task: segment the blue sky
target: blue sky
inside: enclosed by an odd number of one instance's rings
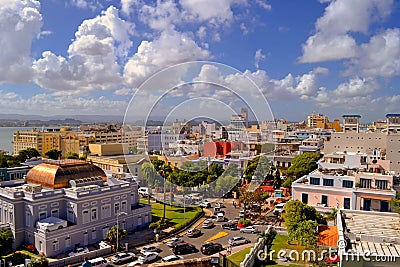
[[[391,0],[305,0],[301,1],[267,0],[180,0],[173,1],[115,0],[48,0],[44,1],[24,0],[0,0],[0,26],[2,31],[0,57],[0,113],[12,113],[49,115],[70,114],[124,115],[127,110],[136,118],[145,117],[154,102],[164,106],[152,110],[152,115],[165,115],[181,102],[188,106],[173,115],[188,119],[204,115],[201,108],[196,109],[187,101],[199,96],[216,99],[218,103],[198,104],[219,119],[230,118],[225,105],[238,111],[243,103],[219,89],[200,86],[182,89],[160,102],[155,101],[168,88],[186,81],[188,69],[179,68],[172,74],[151,76],[164,69],[184,62],[197,61],[210,61],[227,65],[204,63],[192,79],[204,82],[212,81],[226,87],[237,86],[236,98],[250,94],[251,81],[243,82],[240,73],[223,72],[231,67],[241,72],[255,83],[268,102],[275,117],[290,120],[303,120],[313,111],[329,115],[332,120],[348,113],[362,115],[362,121],[382,119],[386,113],[398,113],[400,100],[400,2]],[[150,88],[141,86],[150,76],[158,81]],[[270,113],[267,106],[254,108]],[[127,108],[133,96],[135,107]],[[260,102],[250,101],[253,106]]]

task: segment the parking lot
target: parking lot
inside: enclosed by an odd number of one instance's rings
[[[222,224],[226,223],[229,220],[234,220],[235,217],[239,217],[239,212],[241,208],[233,206],[233,202],[231,199],[223,202],[224,207],[222,209],[224,212],[225,221],[217,221],[217,218],[214,216],[208,218],[214,221],[214,226],[206,229],[202,228],[202,223],[195,228],[200,229],[201,233],[198,237],[188,237],[186,234],[181,237],[183,241],[192,244],[197,248],[197,252],[192,253],[184,255],[180,255],[185,259],[190,259],[204,257],[204,255],[199,251],[202,245],[209,239],[217,235],[218,234],[223,236],[211,242],[220,243],[224,248],[228,247],[228,240],[235,236],[242,236],[248,238],[251,242],[251,244],[238,246],[237,248],[233,247],[232,250],[233,254],[236,250],[237,251],[254,243],[257,239],[258,235],[250,233],[242,233],[238,230],[228,230],[222,228]],[[160,247],[159,259],[150,263],[161,262],[161,258],[168,256],[173,254],[170,247],[165,243],[170,240],[166,240],[161,242],[154,244]],[[267,226],[265,225],[256,225],[256,228],[261,231],[265,230]],[[215,202],[212,202],[212,207],[207,209],[213,213],[214,213]],[[140,251],[144,246],[135,247],[135,251]],[[118,266],[126,266],[129,264],[127,263]],[[223,234],[219,234],[221,232],[225,232]],[[205,219],[201,220],[204,221]]]

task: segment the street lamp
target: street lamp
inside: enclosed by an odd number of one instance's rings
[[[116,250],[118,253],[119,245],[119,225],[118,220],[120,215],[127,215],[127,213],[125,212],[119,212],[115,215],[117,215],[116,218],[117,216],[116,223],[117,227],[116,228],[117,232],[116,237],[117,244],[116,246]]]

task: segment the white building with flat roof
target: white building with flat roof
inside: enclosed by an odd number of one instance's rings
[[[108,176],[97,166],[79,160],[65,160],[61,161],[48,161],[32,168],[26,176],[26,181],[20,180],[0,184],[0,224],[10,229],[14,238],[14,246],[18,247],[24,243],[34,245],[39,252],[51,257],[80,246],[86,246],[97,243],[102,240],[109,229],[116,224],[118,217],[120,227],[129,231],[140,230],[147,226],[152,220],[151,206],[139,204],[138,185],[132,178],[118,179]]]
[[[400,266],[400,215],[396,213],[368,212],[362,211],[355,211],[341,210],[337,216],[337,222],[339,237],[340,266],[345,267],[389,267]]]

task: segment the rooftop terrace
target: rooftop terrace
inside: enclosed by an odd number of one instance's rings
[[[342,213],[345,231],[344,230],[345,235],[350,241],[352,252],[359,254],[364,254],[368,251],[373,255],[400,256],[400,215],[396,213],[390,213],[355,211],[347,211]]]

